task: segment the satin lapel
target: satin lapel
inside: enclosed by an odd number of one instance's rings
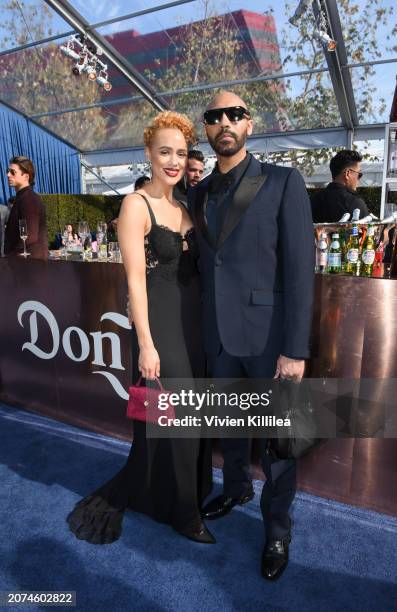
[[[208,226],[206,218],[206,210],[208,199],[208,193],[206,189],[200,189],[197,195],[196,200],[196,216],[197,226],[200,232],[210,245],[211,247],[215,248],[215,244],[208,229]]]
[[[226,216],[218,241],[217,248],[219,248],[228,237],[237,225],[244,213],[256,196],[258,192],[267,179],[267,175],[261,174],[254,176],[245,176],[241,181],[233,197],[233,199]]]

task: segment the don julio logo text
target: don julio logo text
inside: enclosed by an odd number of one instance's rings
[[[73,361],[80,362],[87,360],[90,354],[91,346],[93,351],[93,358],[91,362],[93,366],[102,366],[114,370],[125,370],[121,361],[121,353],[120,338],[116,333],[96,331],[87,333],[77,326],[70,326],[61,334],[57,321],[50,309],[39,301],[24,301],[18,308],[17,316],[19,324],[23,327],[28,327],[31,339],[23,344],[22,351],[27,350],[40,359],[47,360],[52,359],[57,355],[61,345],[67,357]],[[124,400],[128,400],[128,394],[114,373],[104,370],[93,370],[92,374],[99,374],[108,380],[117,394]],[[52,344],[49,350],[43,350],[39,345],[38,317],[42,318],[43,322],[48,325]],[[115,312],[107,312],[102,315],[100,321],[111,321],[123,329],[131,329],[127,317]],[[110,341],[111,355],[111,361],[109,365],[104,362],[103,353],[103,339]],[[75,350],[72,349],[72,337]],[[23,317],[27,313],[28,317]]]

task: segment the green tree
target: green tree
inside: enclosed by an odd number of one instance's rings
[[[57,44],[51,43],[0,56],[0,98],[29,116],[67,108],[93,104],[101,100],[101,94],[98,85],[89,81],[85,75],[77,77],[71,73],[72,62],[61,53]],[[53,12],[43,3],[34,4],[11,0],[3,6],[2,17],[1,44],[4,49],[17,46],[53,35]],[[93,108],[80,113],[70,113],[44,117],[38,121],[79,148],[92,149],[105,142],[107,131],[107,117],[99,108]]]
[[[205,0],[202,4],[201,18],[181,27],[179,39],[171,41],[177,47],[177,62],[165,69],[163,60],[158,59],[159,70],[145,75],[160,92],[182,91],[166,98],[174,109],[187,113],[199,128],[202,111],[209,99],[216,93],[217,89],[205,89],[205,84],[230,81],[267,74],[272,71],[263,71],[247,58],[243,52],[245,43],[231,14],[220,15],[220,4]],[[227,86],[247,101],[253,115],[256,133],[332,127],[340,124],[340,114],[327,70],[293,77],[254,82],[250,84]],[[338,0],[349,61],[376,60],[380,56],[379,39],[385,35],[387,49],[394,50],[393,44],[396,31],[393,6],[385,7],[381,0],[370,0],[364,4],[351,0]],[[309,9],[298,23],[298,27],[288,26],[279,32],[281,56],[278,52],[273,54],[270,64],[280,74],[298,70],[310,71],[327,67],[321,43],[314,36],[314,17]],[[366,122],[384,113],[386,101],[378,95],[373,66],[366,66],[353,72],[353,84],[359,117]],[[307,174],[312,173],[315,165],[329,159],[333,151],[324,148],[307,151],[296,150],[269,155],[270,159],[277,162],[291,162]],[[285,5],[285,24],[296,9],[296,1]],[[196,85],[203,86],[202,90],[187,93],[182,90]],[[147,115],[140,116],[143,122]],[[200,136],[205,135],[200,128]]]

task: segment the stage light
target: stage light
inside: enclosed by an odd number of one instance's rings
[[[111,84],[107,79],[108,79],[107,75],[105,75],[102,73],[98,76],[97,77],[97,83],[107,92],[111,90],[112,89],[112,85]]]
[[[337,46],[337,41],[336,41],[330,37],[327,33],[321,30],[318,33],[318,37],[321,42],[325,45],[326,45],[328,51],[331,52],[335,51],[335,50]]]
[[[94,81],[95,81],[97,77],[96,68],[96,64],[91,63],[89,62],[85,69],[88,75],[88,79]]]
[[[80,63],[76,63],[73,67],[72,69],[72,73],[77,76],[84,72],[85,67],[84,65]]]
[[[75,60],[78,60],[79,58],[79,54],[74,51],[69,45],[63,46],[65,45],[61,45],[60,48],[61,52],[66,56],[71,58]]]
[[[72,70],[73,74],[77,76],[86,71],[89,81],[95,81],[107,92],[111,91],[112,87],[111,83],[108,81],[107,64],[103,63],[97,56],[97,54],[102,54],[102,50],[89,41],[85,35],[81,34],[76,34],[71,36],[66,45],[61,45],[60,49],[63,54],[75,60]]]

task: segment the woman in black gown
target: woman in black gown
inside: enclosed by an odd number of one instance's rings
[[[146,153],[152,165],[152,180],[141,189],[124,199],[119,218],[118,233],[128,284],[132,320],[133,380],[136,381],[140,373],[148,380],[160,375],[165,378],[188,378],[204,376],[204,354],[200,334],[200,289],[195,257],[196,247],[191,220],[184,206],[172,197],[173,188],[183,175],[186,165],[188,145],[195,141],[194,128],[186,116],[166,111],[158,114],[144,134]],[[78,503],[67,519],[70,528],[77,538],[100,544],[111,543],[119,538],[124,511],[128,508],[148,515],[158,521],[170,524],[175,530],[192,540],[204,543],[214,543],[214,539],[201,520],[199,507],[211,488],[211,456],[208,441],[196,439],[146,438],[146,423],[134,420],[134,439],[127,462],[118,474],[95,492]]]

